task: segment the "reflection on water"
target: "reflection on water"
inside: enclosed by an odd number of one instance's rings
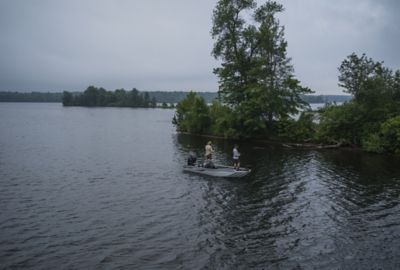
[[[396,164],[400,164],[399,159],[391,156],[371,155],[352,150],[319,151],[284,149],[277,146],[263,146],[244,143],[241,147],[244,163],[253,167],[254,173],[243,181],[215,181],[209,179],[208,188],[204,195],[204,200],[210,201],[200,214],[209,224],[212,233],[210,237],[218,245],[211,250],[213,267],[223,268],[229,265],[239,265],[256,268],[277,268],[288,269],[292,268],[343,269],[385,268],[394,269],[400,264],[395,255],[399,249],[400,225],[399,213],[400,171]],[[203,150],[204,139],[180,135],[178,141],[183,152],[194,149]],[[218,157],[221,162],[229,160],[233,142],[215,140]]]
[[[181,169],[190,150],[202,157],[205,144],[209,138],[176,134],[171,124],[172,110],[121,109],[117,108],[64,108],[58,104],[0,104],[0,230],[0,260],[3,268],[48,269],[123,269],[399,269],[400,217],[399,195],[400,189],[400,159],[392,156],[372,155],[352,150],[327,150],[323,151],[288,149],[273,145],[240,142],[242,166],[252,167],[252,173],[241,179],[218,179],[183,173]],[[213,139],[216,150],[217,163],[230,164],[234,141]]]

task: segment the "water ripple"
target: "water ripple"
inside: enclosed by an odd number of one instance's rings
[[[400,172],[398,159],[343,150],[318,151],[286,149],[243,142],[240,147],[244,165],[252,167],[252,173],[246,178],[235,180],[209,178],[182,173],[181,167],[189,150],[202,154],[206,138],[177,135],[169,121],[173,112],[154,110],[65,108],[48,105],[22,107],[0,104],[0,249],[1,268],[8,269],[271,269],[399,269],[400,231]],[[232,142],[214,140],[217,151],[217,161],[230,163]]]

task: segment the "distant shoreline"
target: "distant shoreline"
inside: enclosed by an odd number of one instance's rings
[[[0,102],[22,102],[26,103],[30,102],[55,103],[62,103],[63,92],[26,92],[0,91]],[[182,91],[175,91],[171,92],[165,91],[157,91],[151,92],[149,91],[150,98],[155,98],[158,103],[164,103],[175,104],[184,98],[188,92]],[[351,99],[351,95],[306,95],[304,98],[305,101],[311,104],[320,103],[324,103],[343,102],[347,101]],[[195,92],[204,98],[207,103],[212,103],[212,101],[216,99],[218,95],[216,92]],[[81,92],[75,92],[78,93],[83,93]]]

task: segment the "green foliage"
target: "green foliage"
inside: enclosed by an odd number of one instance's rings
[[[363,149],[369,152],[382,153],[385,151],[385,150],[382,144],[382,138],[376,133],[372,133],[367,135],[362,139],[362,145]]]
[[[234,108],[236,115],[237,123],[236,127],[241,137],[253,137],[258,136],[266,132],[266,124],[265,119],[260,111],[258,105],[257,107],[259,101],[255,99],[247,99],[240,104]]]
[[[355,97],[352,101],[344,103],[342,106],[327,106],[321,111],[320,122],[318,129],[318,138],[323,141],[345,140],[354,144],[361,146],[368,151],[379,152],[392,152],[399,153],[399,147],[397,134],[399,128],[400,102],[400,71],[395,72],[383,66],[383,62],[375,62],[371,58],[367,58],[364,54],[360,57],[353,53],[345,59],[339,69],[340,73],[339,78],[340,86],[344,87],[346,92],[350,93]]]
[[[210,114],[211,124],[212,122],[210,129],[211,134],[212,134],[220,136],[228,137],[226,133],[234,124],[234,116],[231,109],[227,106],[223,106],[220,102],[214,101],[210,107]],[[234,135],[233,129],[229,133],[230,135]]]
[[[209,109],[207,105],[202,97],[198,96],[193,92],[189,92],[184,100],[178,103],[176,107],[176,111],[175,115],[173,119],[173,124],[176,125],[178,130],[198,134],[207,134],[211,123],[211,120],[209,114]]]
[[[400,116],[398,116],[389,119],[382,124],[381,127],[382,146],[389,152],[400,154]]]
[[[354,102],[347,102],[340,106],[334,105],[328,105],[324,107],[321,111],[320,117],[320,121],[319,125],[317,129],[317,139],[326,142],[336,142],[341,140],[345,140],[349,143],[358,144],[360,141],[362,120],[363,114],[362,106],[361,106]]]
[[[380,63],[375,63],[371,58],[367,58],[364,53],[360,58],[354,52],[344,60],[339,68],[338,68],[340,73],[339,78],[339,86],[343,87],[345,92],[352,94],[355,98],[356,101],[358,101],[364,85],[367,79],[375,75]]]
[[[63,97],[63,106],[86,106],[91,107],[96,106],[133,107],[156,107],[157,103],[156,98],[150,98],[150,94],[146,92],[142,93],[135,88],[130,91],[126,91],[123,89],[118,89],[113,92],[105,90],[104,88],[99,88],[92,86],[90,86],[82,93],[73,94],[64,90]]]
[[[316,129],[315,116],[312,112],[306,111],[301,113],[299,118],[297,121],[293,119],[289,119],[278,122],[278,136],[281,137],[286,138],[293,141],[299,141],[314,140],[316,135]]]
[[[243,117],[238,109],[239,108],[233,109],[229,106],[220,104],[220,102],[214,101],[210,108],[211,125],[210,130],[211,134],[221,136],[225,138],[233,139],[237,139],[250,136],[243,132],[244,128],[244,122]]]
[[[73,103],[73,96],[70,92],[64,91],[63,94],[62,102],[64,106],[66,106]]]
[[[244,115],[240,105],[233,110],[230,106],[224,105],[216,101],[209,107],[205,104],[204,100],[193,92],[190,92],[185,99],[178,103],[173,121],[179,131],[201,134],[210,134],[232,139],[238,139],[248,137],[255,137],[259,134],[260,130],[265,130],[265,124],[259,116],[250,117],[248,113]],[[284,121],[280,121],[278,125],[279,129],[278,135],[294,140],[299,141],[309,139],[314,137],[315,130],[314,115],[308,111],[301,114],[298,120],[288,119]],[[246,113],[252,112],[250,110],[246,110]]]
[[[379,132],[368,134],[368,136],[363,140],[362,145],[363,148],[368,151],[380,153],[385,152],[400,154],[400,115],[389,119],[380,125]]]
[[[284,29],[279,23],[276,14],[283,11],[283,6],[273,1],[269,1],[258,7],[256,1],[250,0],[239,0],[233,1],[219,0],[213,14],[213,21],[212,36],[215,40],[213,51],[214,57],[221,60],[222,66],[213,70],[220,80],[219,87],[219,93],[225,103],[229,104],[238,114],[240,123],[238,132],[247,136],[265,133],[267,127],[271,128],[273,122],[280,119],[285,119],[291,114],[297,113],[300,109],[304,109],[306,105],[302,98],[306,93],[311,93],[310,89],[301,87],[293,75],[293,68],[290,64],[290,58],[286,58],[286,51],[287,43],[284,38]]]
[[[369,58],[364,54],[360,57],[353,53],[344,60],[339,68],[340,73],[339,78],[339,85],[343,87],[345,92],[352,94],[355,102],[364,106],[368,115],[368,120],[379,121],[386,119],[388,114],[395,114],[400,112],[400,71],[396,71],[393,75],[393,71],[383,66],[383,62],[376,62]]]

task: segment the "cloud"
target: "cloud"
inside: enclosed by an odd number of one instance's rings
[[[282,2],[286,9],[284,13],[280,15],[282,24],[286,27],[285,35],[288,41],[288,54],[292,57],[297,76],[305,84],[320,93],[342,93],[337,84],[338,68],[343,60],[353,52],[360,54],[365,53],[377,61],[384,60],[393,68],[400,69],[400,58],[394,59],[397,54],[394,49],[400,45],[398,30],[399,20],[397,15],[400,10],[398,2],[388,0],[383,2],[358,0],[351,1],[341,0],[336,1],[298,0],[286,0]]]
[[[217,3],[213,0],[196,1],[192,0],[113,1],[97,0],[80,1],[76,0],[63,1],[43,0],[25,1],[3,0],[0,4],[0,90],[52,91],[71,90],[82,90],[92,84],[110,89],[135,87],[144,90],[182,90],[217,91],[217,79],[211,71],[219,64],[211,55],[213,41],[210,35],[212,11]],[[292,57],[297,77],[306,85],[320,93],[342,93],[337,84],[337,68],[345,57],[353,52],[366,54],[376,60],[384,60],[390,67],[398,69],[400,65],[399,47],[399,2],[394,0],[373,1],[356,0],[352,1],[282,0],[285,10],[279,17],[286,30],[285,35],[288,42],[288,55]]]
[[[212,41],[210,36],[212,1],[207,5],[194,1],[176,1],[172,3],[163,1],[38,1],[26,2],[22,6],[12,1],[2,2],[1,34],[7,37],[0,45],[3,60],[0,68],[2,80],[1,89],[11,88],[22,89],[52,90],[56,88],[80,90],[90,84],[102,85],[110,88],[119,87],[137,87],[141,89],[160,90],[170,89],[185,90],[190,86],[186,78],[197,78],[194,87],[210,91],[216,90],[216,79],[212,72],[212,67],[217,63],[211,56]],[[42,86],[38,83],[43,80]]]

